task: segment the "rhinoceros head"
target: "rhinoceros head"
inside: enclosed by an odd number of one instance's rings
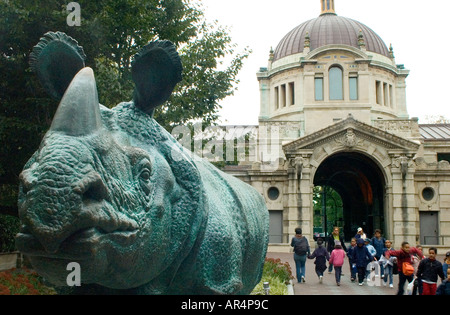
[[[174,162],[171,153],[178,148],[177,142],[155,122],[146,112],[134,106],[134,102],[124,103],[111,110],[99,104],[94,74],[91,68],[84,67],[75,76],[65,91],[50,128],[37,151],[25,166],[20,176],[19,213],[23,228],[16,238],[17,247],[29,257],[34,268],[56,285],[66,285],[67,267],[70,262],[79,262],[82,283],[95,283],[112,289],[123,289],[134,288],[150,282],[170,282],[170,276],[164,276],[165,270],[176,270],[195,242],[195,231],[202,224],[200,210],[201,195],[195,168],[189,159]],[[140,97],[140,103],[146,98]]]

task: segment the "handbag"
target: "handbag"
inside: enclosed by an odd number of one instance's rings
[[[402,269],[402,273],[406,276],[410,276],[414,274],[414,268],[411,263],[407,262],[403,262]]]

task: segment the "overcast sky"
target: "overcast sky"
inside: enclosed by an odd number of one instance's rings
[[[443,115],[450,119],[450,42],[450,0],[431,0],[427,1],[413,0],[335,0],[335,8],[338,15],[359,21],[374,30],[384,41],[388,47],[392,43],[397,64],[403,64],[411,72],[407,80],[407,104],[410,117],[419,117],[419,123],[425,123],[426,115]],[[238,52],[247,46],[253,51],[249,58],[245,60],[244,66],[239,75],[240,82],[234,96],[229,97],[222,101],[221,124],[258,124],[259,106],[259,89],[256,73],[260,67],[267,67],[270,48],[275,48],[281,39],[291,30],[307,20],[318,17],[321,9],[320,0],[203,0],[204,10],[209,21],[217,19],[220,25],[228,26],[234,43],[239,45]]]

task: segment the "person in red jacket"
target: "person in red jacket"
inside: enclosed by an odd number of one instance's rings
[[[404,286],[407,279],[410,284],[414,279],[414,274],[406,275],[403,272],[403,266],[408,263],[412,265],[411,254],[417,254],[422,258],[422,252],[416,248],[410,247],[409,243],[405,241],[401,244],[401,249],[396,251],[387,251],[385,255],[388,260],[390,256],[397,257],[398,271],[399,279],[399,285],[397,295],[403,295],[404,291]]]

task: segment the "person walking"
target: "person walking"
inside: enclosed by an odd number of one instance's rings
[[[323,241],[322,237],[317,239],[317,244],[318,246],[311,255],[308,256],[309,259],[314,259],[315,257],[314,265],[315,263],[315,271],[319,279],[319,283],[322,283],[323,279],[323,274],[324,272],[327,268],[326,263],[330,258],[330,256],[328,252],[323,246]]]
[[[370,243],[370,239],[368,238],[367,237],[364,241],[365,246],[368,250],[371,255],[372,255],[373,259],[373,261],[374,261],[378,260],[375,258],[376,253],[377,253],[375,249]],[[369,281],[371,280],[370,276],[372,270],[373,272],[374,270],[375,276],[378,276],[376,270],[380,271],[373,265],[377,263],[371,263],[366,270],[366,277],[367,281]]]
[[[422,257],[422,253],[416,248],[412,247],[411,248],[408,242],[404,241],[401,246],[401,250],[386,251],[385,254],[386,258],[397,257],[398,272],[399,278],[399,282],[397,295],[404,295],[404,286],[406,282],[411,283],[414,279],[414,269],[412,265],[411,256],[413,254],[417,254]]]
[[[363,240],[367,238],[367,237],[362,228],[363,227],[359,227],[357,230],[357,232],[355,236],[356,239],[362,238]]]
[[[330,254],[334,249],[337,241],[338,242],[339,242],[342,249],[347,253],[347,249],[345,245],[344,238],[344,237],[340,235],[340,228],[336,226],[333,228],[333,232],[330,235],[328,239],[327,249]],[[328,273],[331,273],[333,269],[333,265],[334,264],[330,263],[328,269]]]
[[[450,267],[445,271],[447,272],[447,276],[445,280],[439,286],[436,291],[436,295],[450,295]]]
[[[346,254],[342,247],[340,243],[340,241],[335,241],[335,249],[332,251],[329,262],[334,265],[336,282],[337,286],[340,286],[340,282],[342,270],[342,266],[343,266]]]
[[[438,275],[442,280],[445,280],[442,263],[436,260],[437,250],[435,247],[429,247],[429,254],[428,258],[421,260],[418,267],[416,275],[420,280],[422,284],[422,295],[436,295]]]
[[[447,252],[444,259],[443,268],[444,275],[447,277],[448,275],[448,269],[450,266],[450,251],[448,252]]]
[[[389,281],[389,287],[393,289],[393,271],[394,265],[396,262],[396,257],[394,257],[386,258],[386,253],[387,251],[391,251],[395,250],[392,247],[392,243],[390,240],[386,240],[385,243],[385,247],[383,251],[383,255],[380,258],[382,264],[384,269],[384,284],[386,287],[388,279]]]
[[[374,233],[374,237],[371,239],[370,244],[372,245],[376,252],[375,256],[376,260],[376,261],[380,261],[380,259],[382,256],[384,252],[385,246],[385,238],[381,236],[381,231],[380,229],[376,229]],[[380,274],[381,278],[384,278],[384,265],[380,263]]]
[[[347,252],[348,261],[349,261],[350,270],[351,278],[351,282],[354,282],[356,278],[357,271],[356,266],[353,262],[352,258],[352,254],[356,245],[356,240],[357,239],[353,238],[351,240],[350,246]]]
[[[306,270],[305,269],[306,263],[306,259],[310,254],[310,248],[309,243],[306,237],[302,235],[302,228],[296,228],[295,231],[296,235],[292,238],[291,245],[294,249],[294,259],[296,267],[296,274],[298,282],[306,282],[305,277]]]
[[[352,261],[355,266],[356,266],[358,275],[358,281],[360,286],[362,286],[366,275],[366,269],[369,261],[373,261],[373,257],[369,252],[366,246],[364,246],[364,239],[360,238],[356,240],[357,244],[352,253]]]

